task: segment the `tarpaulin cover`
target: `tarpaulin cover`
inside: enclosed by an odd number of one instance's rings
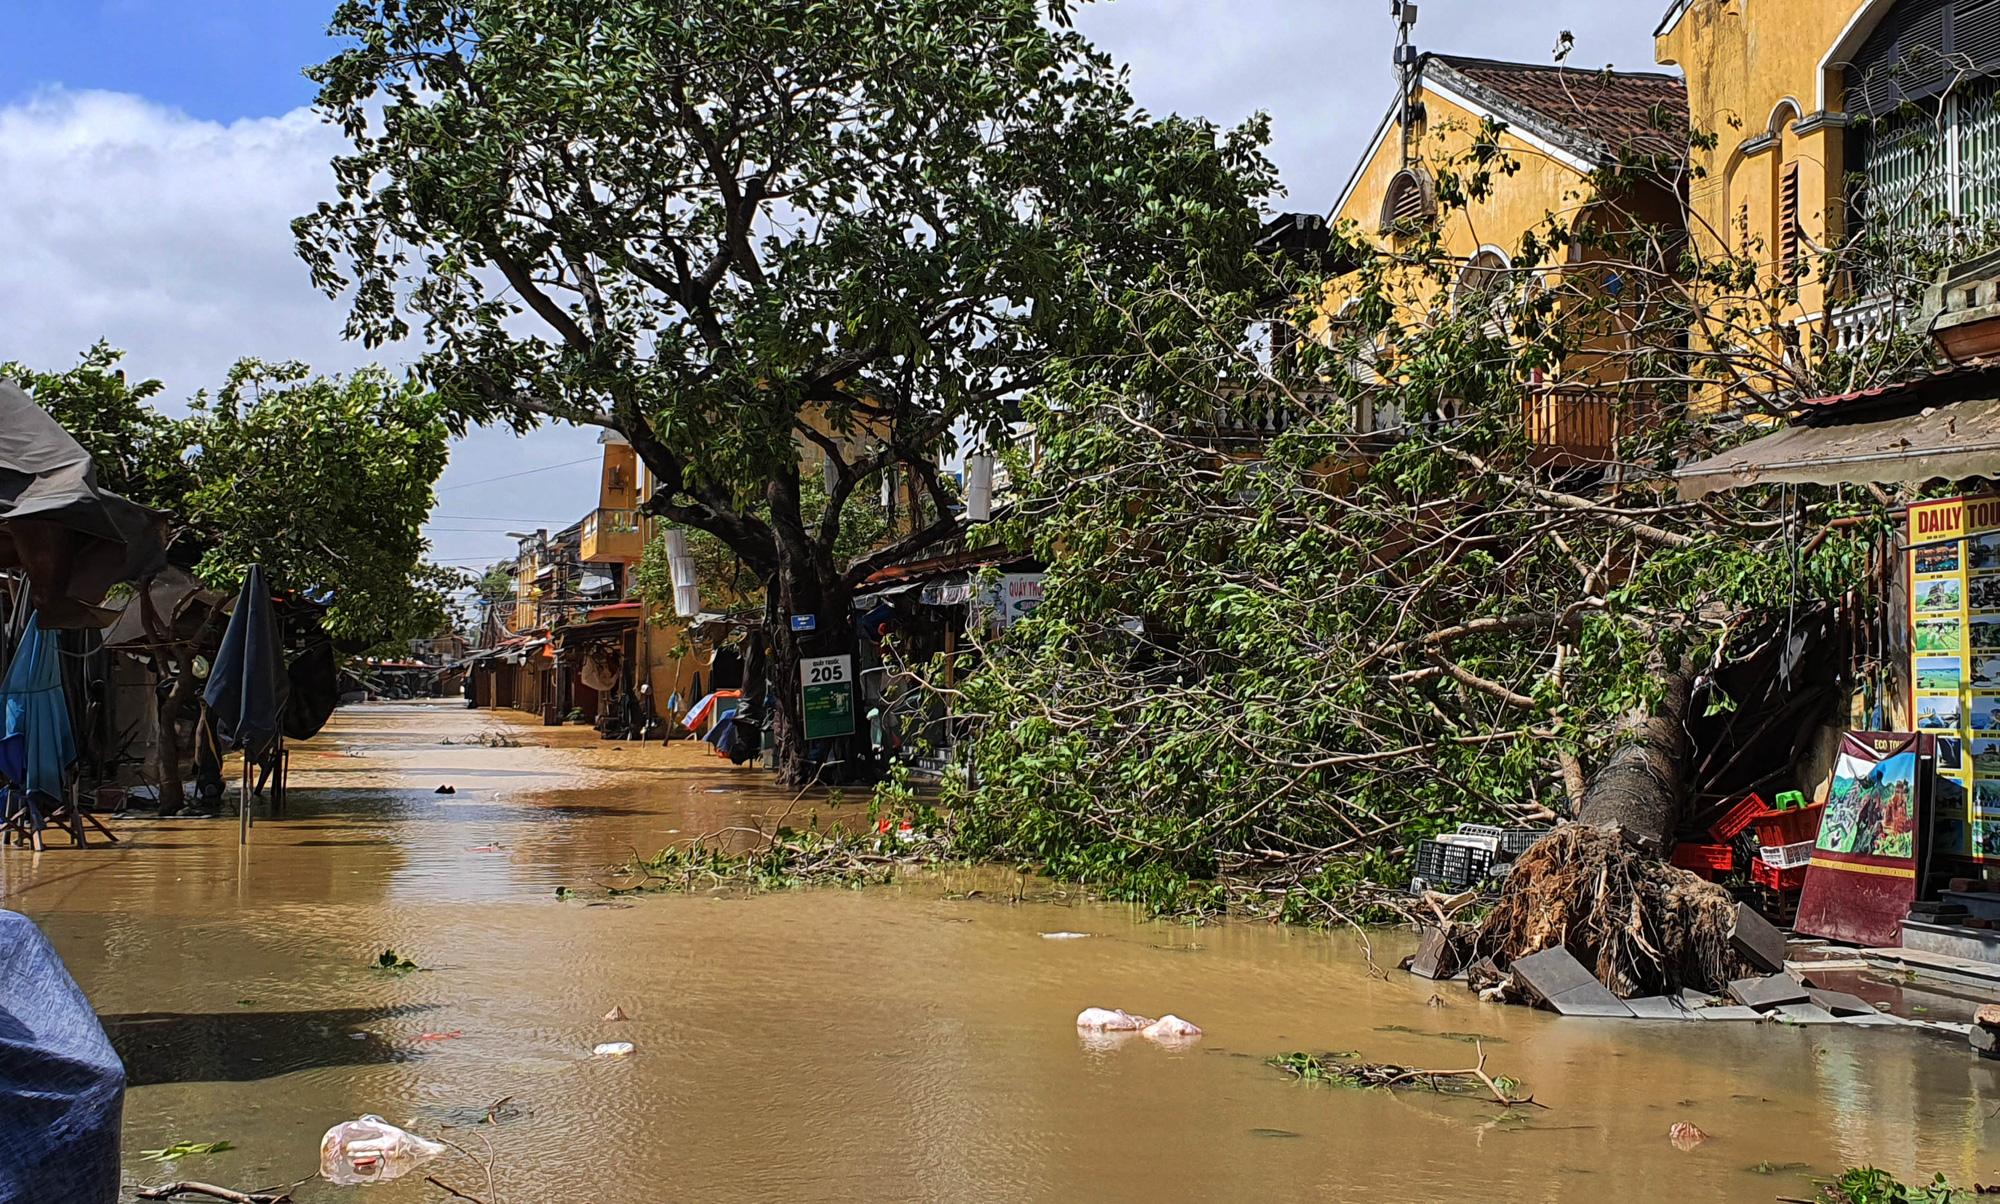
[[[1680,498],[1693,501],[1714,492],[1762,484],[1787,483],[1818,484],[1919,484],[1928,480],[2000,475],[2000,400],[1984,399],[1924,408],[1920,413],[1881,417],[1872,410],[1867,416],[1876,420],[1791,426],[1715,456],[1684,466],[1675,472]]]
[[[283,729],[286,737],[297,740],[310,739],[321,730],[339,702],[339,662],[331,639],[321,639],[309,646],[287,669],[290,686],[290,695],[284,709]]]
[[[21,914],[0,910],[0,1204],[110,1204],[119,1197],[121,1132],[125,1071],[88,1002],[37,925]]]
[[[282,640],[271,599],[260,567],[252,564],[248,570],[221,645],[216,654],[204,698],[214,717],[217,734],[230,748],[243,749],[256,761],[281,736],[284,711],[291,690],[282,651]]]
[[[76,756],[76,747],[62,685],[58,641],[56,633],[40,630],[38,614],[31,616],[4,678],[0,678],[0,776],[15,785],[59,799],[63,797],[65,772]]]
[[[95,465],[88,453],[19,387],[0,380],[0,569],[24,568],[30,577],[32,598],[46,628],[105,627],[115,615],[101,607],[106,591],[117,582],[140,580],[166,567],[163,517],[97,485]]]

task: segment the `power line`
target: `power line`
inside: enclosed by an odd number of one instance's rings
[[[433,491],[437,493],[446,492],[538,473],[597,461],[600,457],[590,456],[572,461],[503,475],[441,488]]]
[[[543,517],[508,517],[488,515],[469,515],[439,514],[435,513],[429,516],[433,519],[482,520],[498,522],[556,522],[560,520]]]

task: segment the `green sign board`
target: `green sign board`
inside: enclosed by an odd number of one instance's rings
[[[811,740],[852,734],[855,730],[855,715],[852,664],[851,656],[801,659],[802,698],[806,739]]]

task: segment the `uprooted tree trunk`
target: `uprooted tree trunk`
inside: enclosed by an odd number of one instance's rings
[[[1727,890],[1658,861],[1670,850],[1686,805],[1692,742],[1686,724],[1693,683],[1691,667],[1655,658],[1664,687],[1656,707],[1634,709],[1619,720],[1613,753],[1589,783],[1576,822],[1537,842],[1514,866],[1496,906],[1474,936],[1474,954],[1493,957],[1502,964],[1561,944],[1620,997],[1667,992],[1689,986],[1714,992],[1745,967],[1730,943],[1736,903]]]
[[[1691,742],[1686,724],[1693,676],[1685,664],[1671,668],[1656,656],[1665,687],[1658,703],[1653,709],[1636,708],[1619,720],[1613,753],[1590,782],[1578,812],[1578,820],[1601,827],[1618,826],[1647,852],[1660,857],[1670,850],[1686,805]]]
[[[1584,822],[1562,827],[1524,852],[1508,877],[1500,899],[1473,937],[1472,956],[1490,956],[1503,965],[1551,947],[1563,946],[1619,997],[1667,993],[1686,987],[1715,992],[1750,968],[1730,942],[1737,903],[1726,889],[1639,853],[1620,834]]]

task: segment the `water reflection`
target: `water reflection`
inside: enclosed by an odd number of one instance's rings
[[[1572,1020],[1479,1003],[1460,989],[1372,973],[1353,937],[1241,924],[1191,930],[1065,897],[1002,870],[953,870],[888,888],[558,901],[552,885],[584,886],[607,865],[704,831],[767,829],[801,802],[690,747],[605,746],[577,729],[520,729],[522,749],[441,744],[495,726],[492,715],[409,705],[341,711],[328,734],[296,751],[294,805],[237,849],[233,821],[129,821],[116,847],[0,854],[0,891],[45,925],[135,1072],[127,1113],[127,1150],[226,1138],[238,1148],[170,1172],[238,1186],[286,1181],[310,1172],[325,1127],[368,1111],[480,1148],[468,1130],[494,1142],[498,1194],[511,1201],[623,1199],[1004,1201],[1319,1200],[1758,1201],[1815,1194],[1802,1175],[1862,1162],[1991,1182],[2000,1082],[1959,1043],[1905,1030]],[[1275,1053],[1340,1050],[1412,1066],[1459,1068],[1477,1060],[1469,1035],[1485,1039],[1489,1070],[1519,1078],[1547,1109],[1503,1113],[1489,1101],[1301,1085],[1264,1065]],[[1206,1035],[1182,1049],[1080,1038],[1073,1019],[1087,1005],[1190,1018]],[[436,1198],[419,1181],[369,1189],[378,1204]],[[1714,1135],[1690,1154],[1665,1139],[1678,1120]],[[423,969],[387,975],[371,965],[388,947]],[[454,1156],[441,1178],[483,1188],[483,1174]],[[1375,939],[1374,960],[1390,966],[1408,944],[1394,933]],[[632,1058],[591,1059],[595,1043],[633,1041]],[[346,1198],[339,1188],[309,1183],[300,1204]],[[126,1172],[136,1181],[164,1173],[133,1155]]]

